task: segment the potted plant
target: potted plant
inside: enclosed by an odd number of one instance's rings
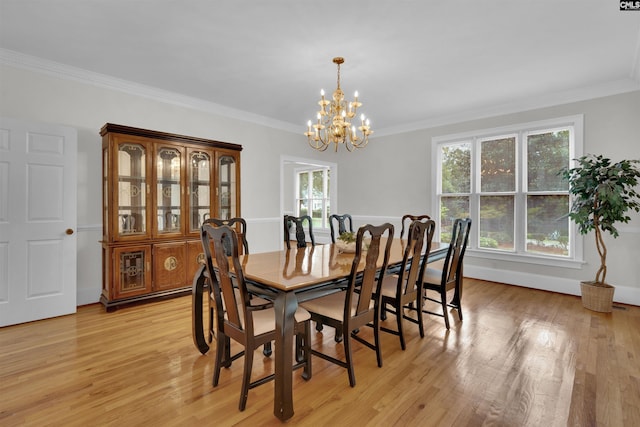
[[[337,238],[336,245],[340,253],[354,253],[356,248],[356,233],[352,232],[344,232]],[[362,243],[364,251],[368,249],[370,242],[370,238],[365,236]]]
[[[616,223],[629,223],[628,211],[633,210],[640,213],[640,195],[635,189],[640,179],[639,160],[623,160],[615,163],[601,155],[589,154],[576,159],[578,165],[573,168],[566,168],[561,171],[562,178],[568,181],[572,201],[569,216],[577,225],[580,233],[584,235],[594,230],[596,246],[600,259],[600,265],[593,281],[581,281],[582,302],[585,307],[594,311],[611,312],[614,287],[606,283],[607,268],[606,263],[607,250],[603,235],[606,230],[616,239],[619,234],[615,226]]]
[[[337,239],[336,244],[340,252],[351,253],[355,252],[356,235],[352,232],[343,232]]]

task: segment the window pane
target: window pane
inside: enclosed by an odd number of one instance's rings
[[[568,236],[569,224],[569,220],[566,215],[569,210],[569,196],[565,195],[545,195],[541,196],[527,196],[527,252],[538,253],[552,255],[568,256],[569,252],[568,248],[569,242]]]
[[[479,247],[489,249],[514,250],[514,196],[482,196],[480,199],[480,236]]]
[[[309,197],[309,174],[306,172],[304,172],[299,174],[299,196],[297,196],[301,199],[305,199]]]
[[[307,199],[303,199],[298,201],[298,210],[299,214],[297,215],[302,216],[307,215],[309,214],[308,201]]]
[[[441,146],[442,188],[442,193],[470,193],[470,187],[471,147],[470,143],[464,143],[460,144]]]
[[[454,221],[458,218],[465,218],[469,217],[469,197],[443,197],[441,197],[440,213],[441,211],[440,220],[440,242],[449,242],[451,239],[451,232]]]
[[[323,172],[324,171],[320,170],[318,171],[314,171],[312,172],[313,180],[313,188],[312,197],[315,198],[322,198],[324,193],[323,188]]]
[[[511,137],[492,140],[486,140],[481,142],[481,192],[496,192],[515,191],[516,156],[515,141],[515,137]]]
[[[318,228],[323,226],[322,222],[323,218],[323,199],[312,199],[312,211],[311,218],[312,216],[313,227],[317,229]]]
[[[568,191],[568,182],[562,179],[558,172],[563,168],[569,166],[569,145],[570,133],[569,128],[557,131],[552,131],[544,133],[527,135],[527,160],[528,176],[527,178],[529,191]]]

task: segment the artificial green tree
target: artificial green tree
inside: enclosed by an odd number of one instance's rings
[[[572,201],[569,216],[577,225],[580,233],[584,235],[594,230],[597,250],[600,257],[600,266],[596,273],[594,284],[599,285],[605,284],[607,270],[606,261],[607,251],[602,232],[609,232],[615,239],[619,235],[615,223],[628,223],[631,219],[627,212],[633,210],[640,213],[640,195],[636,189],[640,179],[639,160],[623,160],[615,163],[601,155],[588,154],[577,159],[577,166],[573,168],[566,168],[561,171],[561,176],[569,182],[569,191],[572,197]]]

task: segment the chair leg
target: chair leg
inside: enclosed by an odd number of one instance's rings
[[[246,404],[247,399],[250,386],[251,375],[253,359],[253,355],[254,353],[252,343],[247,343],[247,346],[245,347],[244,362],[244,368],[242,385],[239,406],[239,410],[244,411]]]
[[[209,343],[212,343],[214,336],[214,325],[213,321],[214,317],[214,310],[212,306],[210,306],[209,309]]]
[[[407,348],[406,347],[403,331],[403,321],[404,311],[401,303],[397,303],[399,304],[395,307],[396,312],[397,326],[399,338],[400,340],[401,348],[403,351]],[[376,346],[377,348],[377,344],[376,342]],[[380,362],[379,365],[380,367]]]
[[[351,387],[355,387],[356,383],[353,362],[352,358],[351,341],[350,335],[347,331],[343,340],[344,349],[345,353],[345,357],[346,365],[348,373],[349,381]]]
[[[460,295],[460,291],[456,288],[453,299],[452,300],[452,305],[454,305],[458,312],[458,316],[460,321],[462,321],[463,320],[462,313]]]
[[[380,334],[379,313],[375,313],[374,326],[373,330],[374,336],[374,341],[377,361],[378,367],[382,367],[382,356],[381,352],[380,337],[379,339]]]
[[[263,351],[263,355],[266,357],[270,357],[272,354],[272,346],[271,342],[267,342],[269,343],[264,344]]]
[[[446,329],[450,329],[450,326],[448,314],[448,308],[447,301],[446,296],[447,298],[446,292],[446,288],[442,287],[444,288],[440,291],[441,297],[441,303],[443,312],[443,316],[445,321]]]
[[[225,336],[223,337],[225,341],[224,348],[224,355],[222,367],[223,366],[226,368],[230,367],[232,362],[231,359],[231,345],[230,338]]]
[[[304,327],[304,341],[302,350],[305,363],[303,370],[302,378],[308,381],[312,376],[312,368],[311,361],[312,363],[311,350],[311,346],[310,341],[311,337],[310,328],[311,330],[310,321],[306,321]]]
[[[220,374],[220,372],[222,365],[227,363],[228,359],[225,355],[226,352],[227,342],[226,336],[219,333],[216,337],[216,354],[215,359],[213,380],[212,382],[214,388],[218,385]]]
[[[424,338],[424,334],[423,315],[422,307],[424,302],[423,298],[423,294],[422,290],[419,290],[416,295],[416,307],[420,308],[416,309],[418,321],[420,336],[422,338]]]
[[[304,360],[304,347],[306,339],[306,323],[305,325],[305,332],[303,333],[298,332],[295,336],[295,360],[298,364]]]

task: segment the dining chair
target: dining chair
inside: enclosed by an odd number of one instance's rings
[[[404,236],[405,228],[406,228],[405,224],[409,224],[410,225],[413,221],[418,220],[424,220],[422,219],[428,220],[432,218],[428,215],[419,215],[405,214],[402,218],[401,223],[401,227],[400,238],[402,239]]]
[[[350,214],[341,214],[343,215],[331,214],[329,223],[330,225],[331,240],[334,244],[337,236],[338,238],[342,233],[347,232],[353,232],[353,227],[352,218]],[[336,237],[334,222],[337,227],[338,232]]]
[[[356,249],[351,268],[347,289],[301,303],[301,306],[311,313],[312,320],[330,325],[340,331],[344,337],[342,341],[344,346],[344,361],[311,348],[311,354],[319,357],[347,369],[350,386],[354,388],[356,384],[350,339],[354,339],[376,352],[378,366],[382,368],[382,357],[379,336],[379,318],[380,298],[374,299],[374,295],[379,296],[381,283],[387,267],[394,229],[392,224],[386,223],[379,226],[367,225],[360,227],[356,236]],[[369,326],[373,327],[374,343],[369,342],[356,332],[364,326]],[[370,237],[371,241],[367,249],[363,247],[363,240],[366,236]],[[359,267],[364,257],[364,271]]]
[[[387,311],[395,314],[397,321],[397,328],[394,330],[381,325],[380,330],[399,336],[402,351],[406,348],[403,330],[403,318],[419,325],[420,338],[424,338],[424,329],[422,315],[423,298],[422,285],[426,262],[431,248],[431,244],[435,229],[435,221],[428,219],[421,219],[412,221],[409,227],[401,267],[397,274],[386,275],[383,279],[381,289],[381,318],[386,318]],[[406,315],[405,310],[417,311],[417,320]]]
[[[459,321],[463,319],[461,306],[463,275],[463,260],[468,242],[472,220],[469,218],[466,219],[456,219],[454,222],[450,244],[444,262],[442,269],[432,268],[427,267],[424,273],[423,288],[425,299],[433,302],[440,303],[442,308],[442,314],[422,309],[424,313],[440,316],[444,317],[446,328],[450,328],[447,306],[456,309],[458,312]],[[447,303],[447,291],[455,289],[454,295],[451,301]],[[427,291],[436,291],[439,295],[439,299],[427,296]]]
[[[218,218],[211,218],[209,217],[204,220],[203,224],[212,224],[218,227],[225,225],[233,228],[236,224],[240,225],[242,243],[245,255],[249,253],[248,242],[246,238],[246,231],[247,225],[245,220],[239,217],[226,220]],[[210,327],[209,336],[209,341],[211,343],[215,334],[213,324],[215,305],[213,301],[213,294],[211,289],[210,291],[209,306],[209,323]],[[228,237],[224,242],[224,247],[227,257],[231,255],[230,239]],[[265,345],[264,353],[266,357],[271,355],[271,348],[270,343]]]
[[[289,215],[284,215],[284,238],[287,249],[290,249],[290,243],[291,239],[290,234],[290,227],[295,223],[295,236],[297,243],[297,247],[303,247],[307,246],[307,236],[305,235],[304,222],[307,222],[308,239],[310,240],[312,246],[315,246],[315,241],[312,226],[312,220],[310,216],[304,215],[298,217]]]
[[[249,389],[253,388],[274,379],[275,375],[271,374],[251,382],[251,375],[254,352],[258,347],[276,340],[274,304],[265,300],[250,297],[246,284],[242,265],[239,259],[238,238],[235,230],[226,225],[216,227],[211,224],[204,224],[201,229],[201,239],[205,255],[207,272],[213,290],[217,316],[216,349],[213,378],[213,387],[218,385],[221,367],[229,368],[233,361],[244,355],[244,365],[239,405],[241,412],[245,409]],[[300,306],[295,314],[296,356],[293,369],[304,367],[302,377],[306,380],[311,379],[310,330],[310,314]],[[244,350],[234,355],[230,353],[231,339],[243,346]],[[230,242],[231,256],[227,256],[223,243],[226,239]],[[235,278],[232,282],[232,273]]]

